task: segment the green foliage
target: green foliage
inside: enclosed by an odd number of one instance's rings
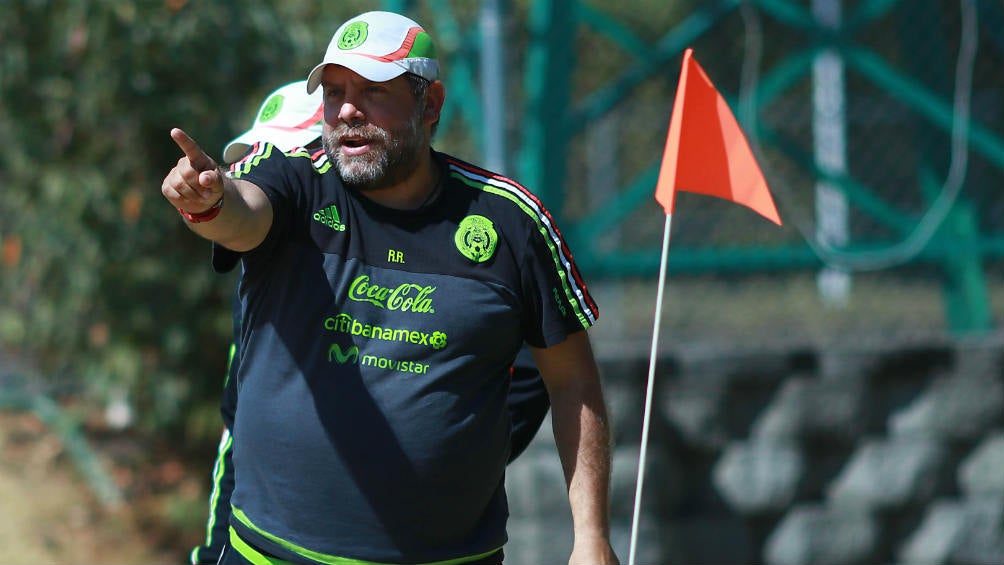
[[[212,155],[218,155],[226,141],[247,127],[263,95],[282,83],[301,78],[320,55],[338,22],[370,5],[345,1],[334,7],[307,1],[190,2],[60,1],[19,0],[5,3],[0,25],[0,145],[0,182],[4,197],[0,202],[0,351],[29,361],[51,377],[57,392],[79,391],[102,403],[115,390],[125,390],[143,426],[192,435],[184,418],[218,402],[230,334],[229,309],[234,277],[214,274],[209,267],[209,244],[190,233],[159,193],[159,184],[181,154],[167,134],[176,125],[188,131]],[[218,424],[204,433],[216,435]]]

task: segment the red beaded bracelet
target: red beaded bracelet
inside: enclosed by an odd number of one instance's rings
[[[180,208],[177,209],[181,216],[191,223],[198,223],[207,222],[215,218],[220,212],[223,206],[223,196],[221,195],[220,199],[212,206],[203,212],[195,213],[188,212]]]

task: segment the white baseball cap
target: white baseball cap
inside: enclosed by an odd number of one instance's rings
[[[361,14],[343,23],[332,37],[323,60],[310,71],[307,81],[307,91],[313,93],[320,83],[324,68],[329,64],[341,65],[374,82],[385,82],[407,72],[420,76],[430,81],[438,80],[439,66],[434,45],[430,36],[419,24],[404,16],[392,12],[374,11]]]
[[[323,107],[321,93],[309,94],[305,88],[306,82],[301,80],[283,86],[274,91],[266,97],[259,110],[251,129],[232,140],[224,147],[223,158],[225,163],[232,163],[244,156],[252,144],[259,141],[270,142],[283,151],[307,145],[322,135],[323,121]]]

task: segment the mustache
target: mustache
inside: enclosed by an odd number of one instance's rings
[[[329,137],[334,141],[341,141],[346,138],[353,137],[362,138],[368,140],[376,139],[386,141],[389,135],[387,131],[373,124],[368,124],[350,125],[342,123],[336,126],[332,129]]]

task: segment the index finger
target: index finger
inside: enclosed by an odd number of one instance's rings
[[[201,148],[192,138],[179,128],[173,128],[170,133],[172,138],[188,158],[193,168],[202,171],[212,170],[216,168],[216,164]]]

